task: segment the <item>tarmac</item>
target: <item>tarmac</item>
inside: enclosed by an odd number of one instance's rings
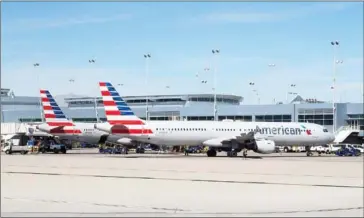
[[[253,155],[249,158],[208,157],[200,155],[146,154],[115,155],[97,154],[92,152],[72,151],[67,154],[55,154],[1,155],[1,216],[30,216],[34,217],[53,216],[92,216],[96,217],[135,216],[159,216],[172,217],[213,216],[217,217],[230,216],[234,217],[249,216],[263,217],[272,216],[278,217],[305,216],[340,216],[363,217],[364,212],[363,205],[363,157],[352,157],[320,156],[306,157],[305,153],[291,154]]]

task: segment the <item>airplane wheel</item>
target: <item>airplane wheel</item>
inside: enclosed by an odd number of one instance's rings
[[[216,150],[208,150],[207,152],[207,156],[210,157],[216,157],[217,153]]]

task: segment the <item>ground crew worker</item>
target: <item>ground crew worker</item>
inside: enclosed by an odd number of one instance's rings
[[[101,152],[105,149],[103,149],[103,144],[101,143],[100,142],[98,146],[99,148],[99,152]]]
[[[189,155],[188,146],[186,146],[184,152],[185,152],[185,156],[188,156]]]
[[[30,151],[32,154],[33,150],[33,147],[35,143],[34,138],[32,137],[28,140],[27,145],[29,150],[30,147]]]

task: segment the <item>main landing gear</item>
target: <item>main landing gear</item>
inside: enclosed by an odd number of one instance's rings
[[[216,157],[217,153],[215,149],[209,149],[207,152],[207,156],[210,157]]]
[[[227,156],[230,157],[236,157],[238,152],[234,150],[230,151],[227,151]]]
[[[306,154],[306,156],[313,156],[313,154],[310,149],[310,146],[305,146]]]

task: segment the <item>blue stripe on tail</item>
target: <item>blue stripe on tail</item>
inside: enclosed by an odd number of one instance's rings
[[[112,97],[112,98],[117,106],[118,109],[120,113],[120,115],[129,116],[135,115],[133,111],[131,109],[126,103],[120,96],[118,92],[116,90],[111,84],[112,83],[105,83],[106,86]]]

